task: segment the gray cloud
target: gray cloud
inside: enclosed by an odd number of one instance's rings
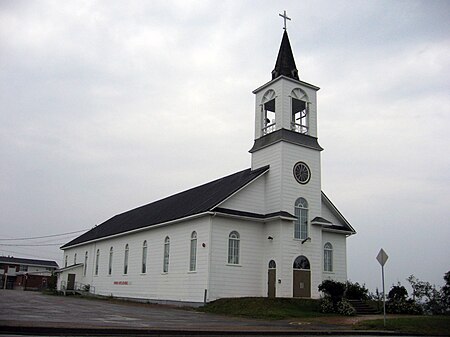
[[[348,256],[349,279],[366,283],[372,289],[379,285],[379,267],[374,257],[382,246],[391,255],[387,267],[388,284],[403,281],[410,273],[435,283],[441,283],[443,274],[449,269],[450,252],[447,247],[450,196],[448,147],[449,111],[449,6],[447,1],[370,2],[356,1],[257,2],[207,2],[203,1],[119,2],[35,2],[3,1],[0,5],[0,157],[0,228],[4,237],[36,236],[89,228],[120,212],[250,166],[249,150],[253,140],[254,99],[251,91],[270,79],[282,33],[278,13],[285,9],[292,18],[288,28],[301,78],[322,88],[319,92],[319,141],[324,148],[322,166],[323,188],[359,232],[349,239]],[[58,248],[0,247],[0,253],[60,259]]]

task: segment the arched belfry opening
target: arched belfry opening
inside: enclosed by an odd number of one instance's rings
[[[276,129],[275,106],[275,90],[268,90],[264,95],[262,99],[261,105],[262,113],[262,134],[265,135],[272,132]]]
[[[291,93],[291,130],[300,133],[304,134],[308,134],[309,128],[309,101],[307,96],[305,92],[299,88],[295,88]]]

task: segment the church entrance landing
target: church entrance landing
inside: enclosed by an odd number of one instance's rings
[[[308,259],[304,256],[300,256],[295,259],[293,266],[293,297],[298,297],[311,298],[311,279],[310,264]]]

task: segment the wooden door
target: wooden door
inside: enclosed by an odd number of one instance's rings
[[[311,296],[311,274],[309,270],[295,270],[294,268],[293,273],[293,297],[303,297],[310,298]]]
[[[65,289],[70,290],[74,290],[75,284],[75,280],[76,274],[68,274],[67,288]]]
[[[268,269],[268,296],[269,298],[273,298],[276,297],[276,269]]]

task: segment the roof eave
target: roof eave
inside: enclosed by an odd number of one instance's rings
[[[255,94],[260,91],[278,81],[282,79],[283,79],[299,84],[314,90],[316,91],[320,90],[320,87],[318,87],[312,84],[299,80],[294,79],[286,76],[285,75],[281,75],[274,79],[273,79],[254,90],[253,89],[252,93]]]

